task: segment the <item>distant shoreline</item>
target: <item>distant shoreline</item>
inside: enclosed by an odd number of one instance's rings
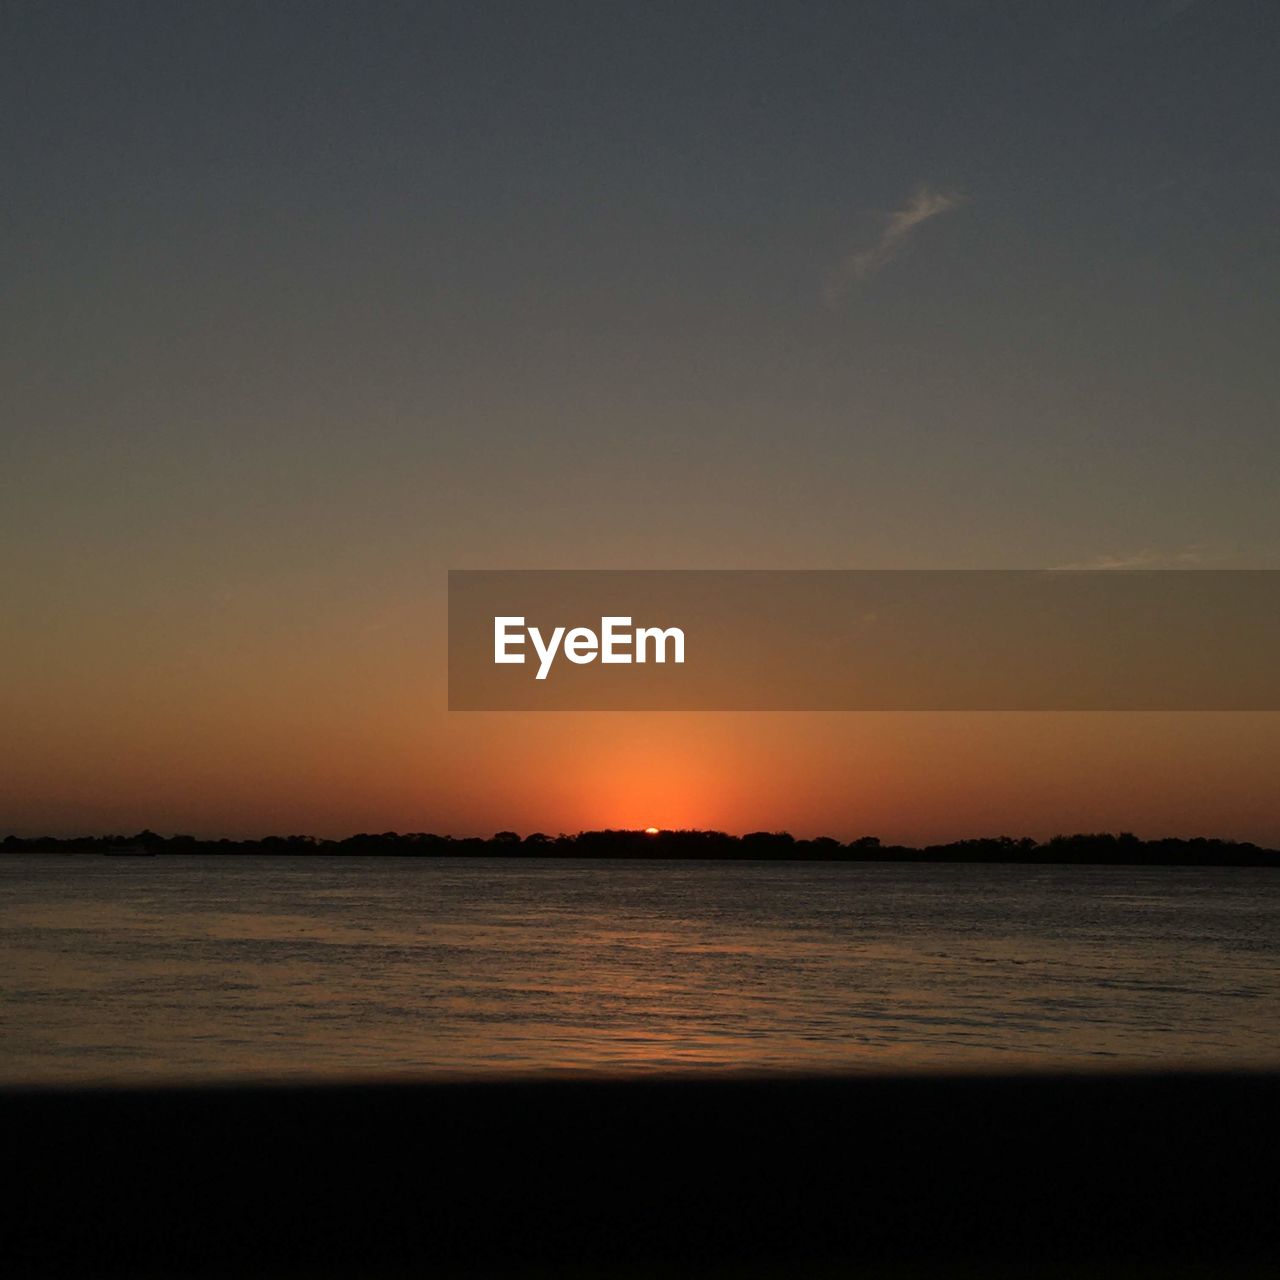
[[[501,832],[489,838],[440,836],[430,833],[363,833],[335,841],[300,835],[245,840],[201,839],[183,835],[164,837],[147,829],[132,836],[108,835],[64,838],[7,836],[0,843],[0,854],[37,853],[130,856],[176,855],[354,857],[384,856],[437,858],[498,857],[517,859],[536,857],[605,860],[688,860],[897,863],[999,863],[1030,866],[1069,865],[1255,867],[1280,867],[1280,852],[1250,843],[1202,837],[1142,840],[1130,834],[1085,833],[1057,836],[1042,843],[1028,837],[986,837],[918,847],[885,844],[869,835],[846,843],[827,836],[800,840],[784,832],[757,832],[739,836],[713,831],[658,831],[607,830],[555,836]]]

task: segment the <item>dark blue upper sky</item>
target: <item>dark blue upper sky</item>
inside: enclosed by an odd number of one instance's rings
[[[611,533],[582,554],[668,563],[758,563],[780,541],[783,563],[1049,563],[1197,546],[1251,560],[1278,550],[1274,502],[1280,110],[1276,5],[1248,0],[1036,4],[909,0],[867,4],[333,4],[7,4],[1,13],[5,234],[4,362],[20,465],[35,468],[29,494],[47,514],[56,478],[84,503],[183,493],[182,506],[244,502],[253,521],[265,482],[279,504],[364,500],[367,485],[401,507],[414,555],[440,545],[447,559],[575,561],[573,530],[609,512]],[[472,537],[467,512],[491,499],[497,524]],[[425,514],[402,491],[448,479]],[[655,502],[671,535],[654,543]]]

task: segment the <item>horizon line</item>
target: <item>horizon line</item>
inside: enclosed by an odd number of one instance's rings
[[[1130,847],[1177,844],[1212,845],[1280,854],[1280,850],[1233,837],[1196,835],[1138,836],[1132,832],[1089,831],[1059,832],[1043,840],[1027,835],[993,834],[965,836],[916,844],[892,842],[870,833],[844,840],[831,835],[797,836],[785,830],[758,829],[735,834],[713,828],[602,827],[552,834],[537,830],[523,834],[504,829],[487,836],[419,831],[362,831],[339,837],[318,836],[300,832],[247,836],[199,836],[178,832],[165,836],[146,826],[137,832],[107,831],[69,835],[21,835],[13,831],[0,837],[0,849],[27,844],[62,844],[124,842],[175,845],[287,845],[320,849],[359,842],[440,843],[505,847],[567,845],[595,838],[636,839],[655,844],[677,838],[735,844],[754,843],[850,849],[916,852],[982,845],[1027,851],[1086,841]]]

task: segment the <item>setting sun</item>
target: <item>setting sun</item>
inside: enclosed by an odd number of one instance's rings
[[[645,835],[655,836],[660,834],[659,828],[653,826],[645,827]]]

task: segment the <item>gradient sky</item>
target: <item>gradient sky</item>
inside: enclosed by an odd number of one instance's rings
[[[1045,3],[920,0],[827,4],[58,3],[11,0],[0,9],[0,133],[5,179],[0,304],[2,627],[0,631],[0,829],[27,833],[152,828],[204,835],[404,829],[463,833],[656,823],[906,839],[1105,828],[1280,840],[1280,717],[1264,715],[486,715],[445,712],[444,596],[447,567],[1279,567],[1280,8],[1266,0]]]

